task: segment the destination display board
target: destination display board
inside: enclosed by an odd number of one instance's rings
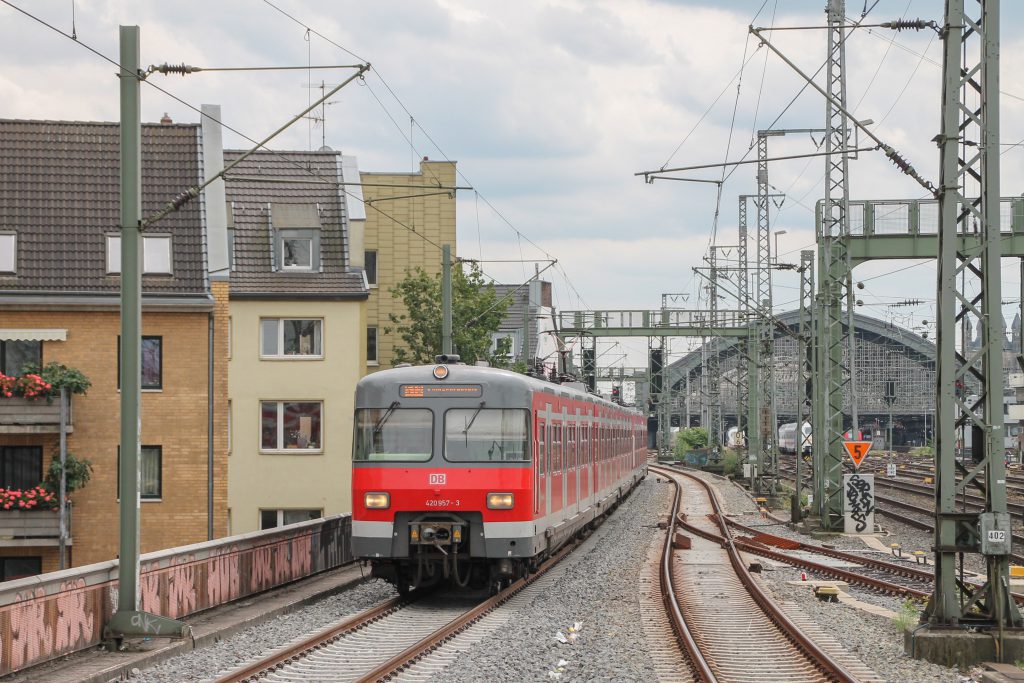
[[[405,398],[425,398],[448,397],[481,397],[483,392],[481,384],[449,384],[406,384],[400,386],[400,397]]]

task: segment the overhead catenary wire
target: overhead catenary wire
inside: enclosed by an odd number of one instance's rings
[[[13,4],[8,0],[0,0],[4,4],[64,37],[74,41],[75,43],[123,71],[120,63],[87,44],[38,17]],[[148,80],[141,80],[145,84],[186,107],[218,124],[242,138],[256,145],[256,140],[239,130],[211,116],[204,114],[201,109],[171,92]],[[284,154],[271,149],[264,149],[264,151],[277,157],[286,163],[320,181],[337,184],[337,179],[330,180],[323,177]],[[373,205],[367,206],[406,230],[415,234],[422,240],[441,250],[443,246],[435,242],[405,223]],[[361,200],[360,196],[342,188],[342,192],[353,199]]]
[[[451,161],[449,157],[418,120],[414,116],[377,68],[373,68],[372,72],[380,79],[381,83],[402,110],[414,121],[415,125],[446,161]],[[362,61],[366,61],[356,53],[313,28],[295,16],[287,12],[270,0],[263,0],[264,3],[303,28],[346,53]],[[485,195],[478,190],[479,197],[484,203],[499,219],[524,240],[543,254],[549,259],[556,260],[554,256],[523,233],[500,211],[495,207]],[[560,265],[556,270],[561,272],[571,290],[578,295],[578,291],[569,280],[567,274]],[[462,169],[456,168],[456,173],[468,184],[475,186]]]

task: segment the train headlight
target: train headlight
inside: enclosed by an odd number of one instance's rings
[[[487,507],[490,509],[512,509],[514,505],[514,495],[510,493],[489,493],[487,496]]]
[[[386,509],[390,507],[390,497],[388,493],[384,492],[374,492],[370,493],[366,493],[364,497],[364,504],[367,509]]]

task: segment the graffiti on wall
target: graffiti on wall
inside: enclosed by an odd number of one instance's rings
[[[875,498],[874,493],[874,475],[856,473],[844,475],[844,533],[873,533],[874,527]]]
[[[278,530],[256,539],[226,539],[219,545],[142,562],[139,583],[139,607],[142,611],[176,619],[308,576],[315,571],[330,569],[351,561],[349,538],[350,519],[325,519],[323,524],[283,534]],[[99,644],[104,626],[114,612],[117,602],[117,581],[109,579],[111,570],[92,568],[69,580],[44,582],[16,592],[0,593],[5,604],[0,609],[0,675],[8,673]]]

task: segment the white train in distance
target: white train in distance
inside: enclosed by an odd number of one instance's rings
[[[809,422],[804,422],[801,429],[802,435],[798,434],[798,424],[794,422],[781,425],[778,430],[778,448],[781,453],[794,454],[802,441],[802,454],[811,454],[812,450],[812,445],[811,426]]]

